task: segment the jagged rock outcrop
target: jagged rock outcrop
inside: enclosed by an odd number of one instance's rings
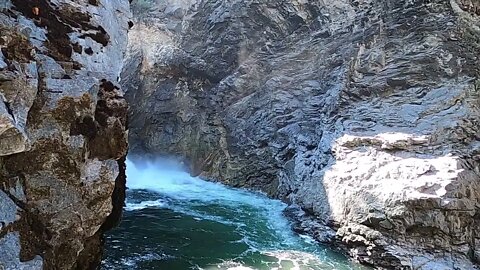
[[[474,269],[480,260],[480,188],[479,149],[480,31],[479,0],[398,1],[362,0],[345,1],[261,0],[204,1],[200,0],[139,0],[133,2],[136,22],[131,34],[131,44],[122,78],[127,91],[126,98],[132,103],[130,140],[133,154],[164,154],[177,155],[189,163],[193,173],[232,185],[257,188],[297,206],[290,214],[299,221],[295,228],[311,232],[319,240],[340,244],[351,256],[364,263],[378,267],[401,269]]]
[[[47,1],[25,0],[0,0],[0,243],[0,269],[91,269],[100,263],[102,252],[102,233],[118,222],[123,204],[125,184],[124,164],[127,147],[126,119],[127,105],[122,92],[117,84],[127,43],[127,35],[129,16],[129,2],[125,0],[57,0]]]

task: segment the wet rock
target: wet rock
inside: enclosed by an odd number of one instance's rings
[[[288,218],[293,222],[293,230],[298,233],[302,234],[306,234],[311,236],[318,242],[330,244],[334,244],[334,240],[337,233],[327,225],[322,223],[323,222],[314,216],[314,215],[306,213],[300,206],[296,205],[289,205],[284,211],[284,215]]]

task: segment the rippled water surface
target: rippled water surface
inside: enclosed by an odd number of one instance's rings
[[[106,257],[103,263],[103,269],[159,269],[172,270],[195,269],[290,269],[362,269],[348,261],[345,257],[313,242],[310,238],[295,234],[290,228],[290,224],[281,214],[286,205],[279,201],[269,199],[263,195],[243,190],[235,189],[191,177],[171,164],[152,163],[139,165],[129,161],[127,171],[129,187],[126,209],[121,226],[107,234],[107,244]]]

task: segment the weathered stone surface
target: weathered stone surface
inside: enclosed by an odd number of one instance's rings
[[[9,233],[0,239],[0,269],[5,270],[17,270],[19,269],[24,270],[28,270],[43,269],[43,265],[41,257],[37,256],[33,259],[29,261],[20,261],[20,248],[21,250],[20,242],[20,238],[17,232],[12,232],[14,233]]]
[[[0,200],[2,203],[0,206],[0,229],[2,229],[7,226],[9,226],[9,225],[17,220],[17,205],[11,200],[7,194],[1,191],[0,192]]]
[[[102,252],[102,234],[111,224],[115,224],[119,218],[125,184],[123,164],[127,149],[126,119],[127,105],[122,92],[116,84],[122,67],[123,56],[126,50],[129,15],[129,2],[125,0],[103,0],[99,1],[73,0],[33,1],[27,0],[0,0],[0,98],[0,220],[0,269],[91,269],[100,263]]]
[[[425,1],[345,1],[249,0],[207,1],[197,0],[183,1],[149,0],[133,2],[136,19],[130,35],[131,45],[122,77],[127,99],[133,104],[130,113],[132,154],[169,154],[179,156],[189,163],[193,173],[232,185],[254,187],[299,206],[306,214],[295,211],[289,214],[300,220],[296,228],[308,231],[322,241],[333,240],[359,261],[379,267],[413,269],[474,269],[479,262],[480,184],[479,154],[480,20],[477,0]],[[337,232],[332,240],[331,229]]]

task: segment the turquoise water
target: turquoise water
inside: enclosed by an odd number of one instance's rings
[[[127,171],[129,191],[123,220],[120,226],[106,236],[107,249],[102,269],[159,269],[172,270],[195,269],[234,269],[238,270],[255,269],[299,269],[362,269],[349,261],[344,256],[316,243],[308,237],[296,234],[291,229],[290,223],[282,214],[285,204],[276,200],[272,200],[261,194],[228,187],[194,178],[183,172],[174,165],[162,163],[134,164],[129,161]]]

